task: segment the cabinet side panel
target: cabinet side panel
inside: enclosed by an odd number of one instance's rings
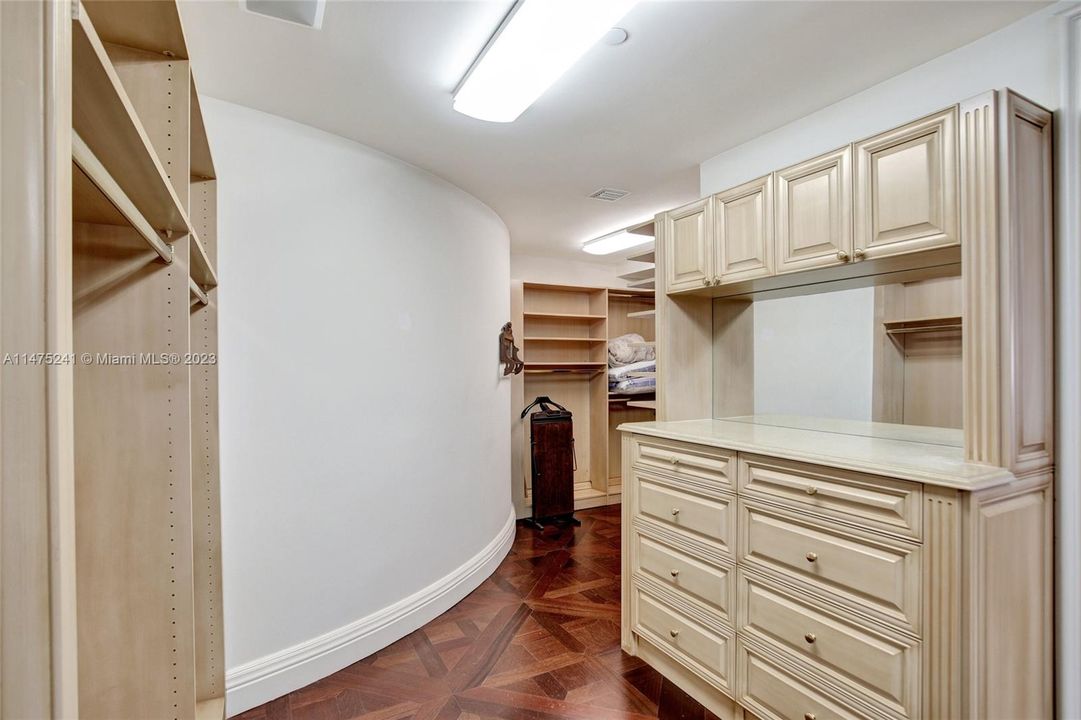
[[[657,420],[669,421],[710,417],[712,401],[712,302],[709,298],[688,295],[669,296],[659,287],[656,299]],[[666,277],[669,245],[665,239],[666,215],[661,213],[656,219],[657,236],[655,245],[656,273],[658,278]]]
[[[218,363],[218,291],[215,287],[207,292],[209,304],[193,303],[189,315],[191,364],[192,510],[196,700],[201,701],[224,697],[224,650],[222,594]],[[211,264],[216,264],[217,251],[216,180],[191,183],[191,217]]]
[[[74,717],[77,713],[74,593],[73,485],[71,447],[71,364],[5,362],[0,372],[0,627],[0,718]],[[0,216],[0,353],[69,353],[71,349],[70,300],[71,196],[70,3],[0,3],[0,168],[3,172]]]
[[[634,656],[636,652],[636,642],[633,631],[631,612],[631,573],[634,566],[632,557],[633,547],[632,539],[633,521],[636,511],[635,491],[632,484],[633,442],[631,435],[624,433],[621,440],[622,463],[622,476],[621,485],[623,489],[621,509],[621,643],[623,651]]]
[[[968,626],[969,630],[967,708],[966,717],[994,720],[1053,717],[1053,673],[1052,476],[1047,473],[971,498],[966,539],[970,542]]]
[[[1002,332],[1004,424],[1002,430],[1006,466],[1017,474],[1043,469],[1052,463],[1053,417],[1053,326],[1051,113],[1006,90],[1001,103],[1004,118],[1001,123],[1005,149],[1003,217]]]

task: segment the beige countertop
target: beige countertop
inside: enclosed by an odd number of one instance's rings
[[[1002,468],[964,462],[961,430],[858,421],[774,415],[758,415],[729,418],[662,422],[625,423],[619,427],[621,431],[825,465],[923,483],[973,491],[1008,483],[1015,479],[1010,472]]]

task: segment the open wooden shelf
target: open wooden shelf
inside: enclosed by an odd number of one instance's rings
[[[955,330],[961,331],[963,321],[961,316],[943,316],[912,319],[907,319],[883,322],[886,333],[890,335]]]
[[[194,230],[190,233],[191,243],[190,247],[191,263],[189,270],[190,276],[204,288],[218,287],[218,279],[201,241]]]
[[[525,362],[525,372],[600,372],[607,368],[607,362],[579,362],[570,361],[566,362]]]
[[[200,106],[194,76],[191,78],[191,97],[190,132],[191,136],[190,155],[190,176],[193,181],[209,180],[217,178],[215,170]]]
[[[78,172],[73,172],[73,187],[72,208],[74,221],[113,225],[130,225],[143,237],[154,251],[168,264],[173,261],[173,250],[161,238],[81,137],[73,130],[72,137],[72,158]]]
[[[106,172],[154,229],[181,235],[191,230],[189,221],[126,91],[85,9],[81,9],[73,23],[72,54],[72,120],[74,131],[101,162]]]
[[[112,0],[82,0],[81,5],[93,15],[101,38],[104,42],[142,50],[186,60],[189,56],[177,3],[159,0],[139,2],[116,2]]]
[[[544,292],[553,292],[577,294],[595,294],[604,292],[607,289],[603,287],[578,286],[544,283],[527,282],[523,283],[523,290],[536,290]]]
[[[641,270],[634,271],[617,276],[623,280],[633,281],[650,280],[654,279],[655,273],[654,267]]]
[[[646,319],[655,318],[656,314],[656,309],[644,311],[628,313],[627,317],[630,318],[642,319]]]
[[[639,282],[633,282],[629,284],[629,289],[642,289],[651,290],[655,289],[655,281],[651,275],[650,279]]]
[[[614,289],[609,290],[609,299],[632,299],[646,302],[655,300],[655,294],[652,290],[630,287]]]
[[[561,342],[578,343],[605,343],[608,341],[604,338],[576,337],[557,337],[535,336],[523,337],[524,342]]]
[[[606,319],[606,315],[586,314],[564,313],[528,312],[523,313],[524,318],[563,320],[578,321],[601,321]]]
[[[632,401],[651,400],[655,400],[654,393],[652,392],[635,394],[631,395],[615,392],[609,392],[609,402],[612,403],[626,404]]]
[[[627,405],[630,407],[647,409],[656,411],[656,399],[653,400],[634,400],[628,401]]]

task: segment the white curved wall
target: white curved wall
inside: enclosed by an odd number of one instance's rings
[[[333,672],[395,640],[451,606],[490,573],[506,553],[514,530],[510,496],[509,381],[500,379],[496,334],[509,315],[509,241],[505,225],[485,204],[442,180],[360,144],[248,108],[209,99],[203,103],[219,179],[223,548],[228,711],[231,715]]]

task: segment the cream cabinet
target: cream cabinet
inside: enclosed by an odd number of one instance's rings
[[[654,666],[722,719],[859,718],[865,720],[1051,718],[1052,478],[1049,470],[1018,479],[1002,468],[965,463],[952,431],[892,426],[880,439],[867,432],[887,426],[832,420],[785,425],[768,416],[723,420],[641,423],[623,426],[623,649]]]
[[[665,289],[669,293],[699,289],[712,283],[713,266],[712,229],[713,206],[711,199],[706,198],[666,213],[663,217],[663,239],[665,263]]]
[[[854,259],[882,257],[959,244],[957,124],[957,108],[951,108],[864,140],[855,144],[854,195]]]
[[[658,262],[666,267],[665,290],[667,294],[690,292],[721,296],[808,284],[811,278],[762,280],[807,271],[850,266],[842,275],[847,278],[898,270],[898,261],[861,265],[862,261],[954,247],[961,245],[959,212],[960,192],[958,106],[937,113],[777,171],[658,216]],[[928,257],[928,266],[957,260],[937,255]],[[919,263],[911,258],[900,262],[908,269]],[[826,280],[839,279],[834,271]]]
[[[713,236],[714,258],[714,273],[713,284],[717,285],[771,276],[773,272],[773,206],[772,175],[768,175],[714,196],[714,229]]]
[[[852,260],[852,200],[851,145],[775,172],[776,231],[776,270],[778,274],[843,264]]]

